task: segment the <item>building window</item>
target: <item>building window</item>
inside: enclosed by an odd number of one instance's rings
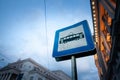
[[[20,68],[22,68],[22,64],[20,64]]]
[[[34,77],[32,76],[31,75],[30,80],[34,80]]]
[[[16,66],[14,66],[12,67],[16,69]]]
[[[19,74],[17,78],[17,80],[22,80],[22,78],[24,74],[22,73],[23,74]]]
[[[38,80],[43,80],[43,79],[39,77]]]
[[[31,66],[28,67],[31,68]]]

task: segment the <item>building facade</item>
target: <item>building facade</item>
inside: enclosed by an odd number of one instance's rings
[[[61,70],[57,70],[55,71],[51,71],[61,78],[61,80],[70,80],[70,77],[62,71]]]
[[[92,17],[93,21],[94,33],[94,38],[97,51],[97,55],[96,53],[94,57],[95,59],[95,63],[98,69],[98,73],[99,73],[100,80],[119,80],[120,78],[120,0],[90,0],[91,4]]]
[[[0,80],[71,80],[71,79],[68,75],[61,71],[51,71],[45,68],[37,63],[33,60],[29,58],[28,59],[22,60],[18,60],[17,62],[11,63],[1,69],[0,70]]]

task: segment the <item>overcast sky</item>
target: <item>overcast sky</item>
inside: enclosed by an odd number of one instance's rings
[[[25,59],[30,57],[31,58],[40,64],[47,68],[51,70],[62,70],[71,76],[71,61],[69,60],[65,61],[57,62],[55,60],[52,56],[53,47],[55,32],[57,30],[71,25],[84,20],[87,20],[90,26],[91,32],[93,32],[92,27],[92,22],[90,4],[89,0],[45,0],[46,2],[46,21],[45,18],[45,9],[44,0],[0,0],[0,61],[0,65],[1,67],[7,64],[15,61],[19,59]],[[98,76],[96,67],[95,66],[94,57],[92,56],[88,56],[90,57],[78,58],[77,61],[77,67],[79,80],[98,80]],[[1,60],[4,57],[4,61]]]

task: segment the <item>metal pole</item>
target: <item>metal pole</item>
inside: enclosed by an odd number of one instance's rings
[[[76,60],[75,56],[72,56],[71,59],[72,71],[72,80],[77,80],[77,69],[76,64]]]

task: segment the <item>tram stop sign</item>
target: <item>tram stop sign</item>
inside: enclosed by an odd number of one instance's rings
[[[53,53],[53,58],[54,56],[56,60],[59,61],[71,59],[71,56],[75,56],[76,58],[81,57],[82,57],[95,54],[96,52],[96,48],[95,50],[94,44],[90,30],[88,24],[86,20],[83,21],[75,24],[62,29],[56,31],[54,44]]]

